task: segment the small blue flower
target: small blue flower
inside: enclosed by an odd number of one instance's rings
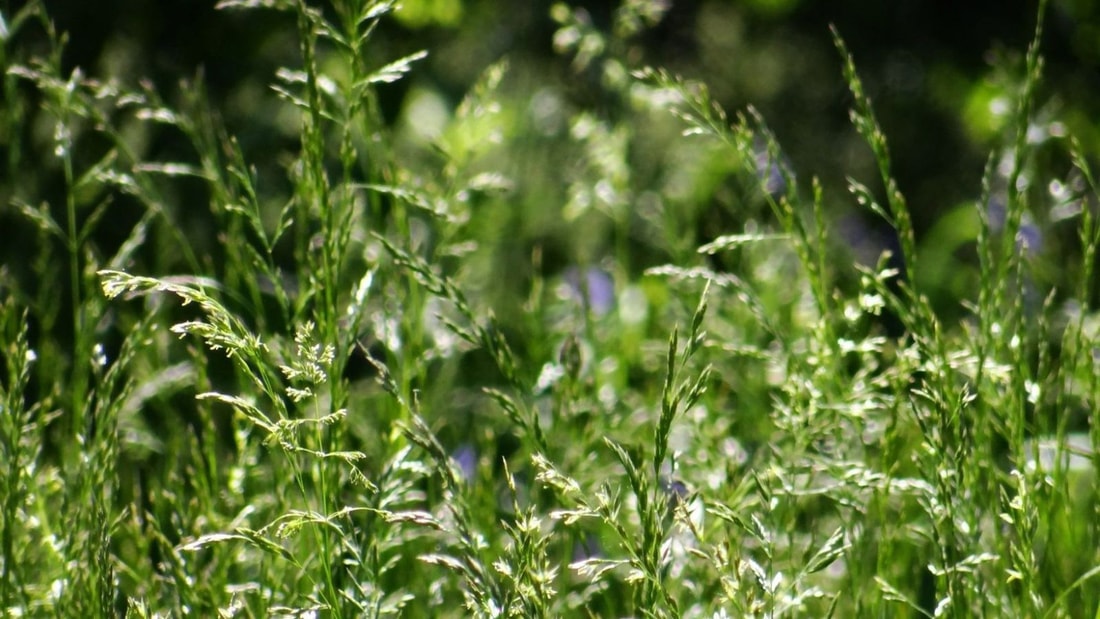
[[[1039,253],[1042,247],[1043,237],[1042,231],[1036,223],[1025,213],[1020,223],[1016,238],[1016,249],[1023,255]],[[1006,222],[1007,214],[1006,196],[1001,191],[992,195],[987,202],[985,212],[990,230],[997,232],[1002,230]]]
[[[690,493],[687,485],[683,482],[677,479],[662,475],[660,479],[660,487],[668,497],[669,501],[669,505],[673,510],[680,505],[682,501],[686,499]]]
[[[475,479],[477,472],[478,455],[474,446],[469,443],[463,443],[454,451],[451,457],[456,463],[463,478],[468,482]]]
[[[615,299],[614,282],[608,273],[597,267],[590,267],[584,270],[582,284],[582,275],[577,267],[571,267],[564,273],[564,278],[567,284],[571,295],[597,316],[605,315],[614,307]]]
[[[1025,220],[1021,224],[1017,234],[1016,241],[1017,248],[1020,253],[1025,255],[1038,253],[1041,251],[1043,239],[1041,230],[1033,221]]]
[[[774,198],[782,194],[786,189],[786,182],[783,173],[783,168],[786,164],[785,158],[781,155],[777,157],[773,156],[764,143],[760,142],[754,148],[754,161],[757,178],[761,181],[765,191]]]

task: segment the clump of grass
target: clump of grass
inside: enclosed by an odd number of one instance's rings
[[[378,90],[414,71],[423,51],[377,62],[371,42],[394,3],[336,3],[326,12],[303,1],[224,0],[218,8],[281,11],[298,38],[299,63],[275,74],[274,95],[294,112],[298,131],[279,184],[261,177],[247,148],[220,122],[197,81],[172,103],[145,84],[132,88],[62,70],[63,41],[38,3],[4,20],[5,137],[31,118],[31,101],[45,104],[37,120],[53,127],[49,165],[60,189],[12,183],[12,200],[40,244],[28,273],[64,282],[64,304],[19,270],[1,271],[0,372],[0,605],[11,615],[135,616],[706,616],[1083,616],[1100,607],[1093,585],[1100,571],[1100,445],[1093,270],[1100,231],[1093,210],[1096,188],[1085,152],[1070,138],[1064,146],[1081,186],[1077,201],[1079,260],[1070,290],[1045,290],[1022,234],[1028,213],[1046,205],[1024,182],[1038,175],[1028,137],[1039,80],[1043,6],[1021,79],[1013,133],[989,164],[978,200],[980,281],[964,325],[943,323],[919,285],[924,260],[884,134],[840,32],[832,32],[852,101],[851,120],[877,162],[877,179],[847,179],[851,200],[887,221],[897,234],[898,254],[851,268],[837,258],[824,182],[794,174],[761,113],[726,114],[703,85],[636,63],[630,41],[664,15],[665,2],[624,2],[605,34],[581,10],[555,4],[556,45],[613,105],[572,114],[558,201],[541,193],[551,181],[524,177],[544,155],[530,145],[503,61],[487,68],[428,148],[404,141],[379,111]],[[748,210],[744,227],[701,238],[697,195],[676,189],[699,168],[717,169]],[[524,236],[516,209],[539,212],[576,237],[569,270],[543,264],[543,245]],[[218,240],[204,246],[187,227],[179,192],[202,194]],[[664,140],[675,154],[653,171],[638,171],[632,154],[647,140]],[[191,152],[168,161],[152,159],[135,134],[176,140]],[[18,38],[36,23],[51,44],[49,58],[23,58]],[[101,231],[113,214],[129,226],[119,241]],[[1007,187],[1002,219],[988,207],[1000,182]],[[10,179],[27,164],[12,155]]]

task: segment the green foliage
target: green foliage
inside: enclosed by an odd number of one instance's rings
[[[1100,613],[1100,384],[1095,264],[1100,235],[1090,155],[1078,140],[1049,131],[1036,141],[1045,3],[1004,123],[978,129],[1011,136],[990,158],[978,199],[954,210],[933,237],[974,252],[973,282],[954,285],[968,318],[957,324],[938,314],[928,286],[953,263],[919,232],[894,172],[899,143],[889,147],[855,60],[837,28],[832,33],[852,105],[850,119],[876,164],[873,179],[847,178],[851,201],[888,223],[899,241],[872,264],[848,264],[837,250],[832,198],[819,178],[798,176],[759,110],[727,114],[705,85],[641,63],[635,44],[670,8],[662,1],[623,1],[604,29],[584,10],[557,3],[550,11],[561,68],[588,82],[599,105],[568,104],[549,86],[529,97],[507,61],[491,63],[453,110],[431,111],[432,130],[416,127],[415,105],[394,120],[382,103],[393,83],[411,79],[434,51],[391,52],[377,37],[384,20],[451,25],[464,13],[458,2],[337,2],[223,0],[218,9],[280,15],[298,43],[296,61],[272,72],[269,98],[294,140],[274,157],[230,131],[197,78],[169,102],[151,85],[89,76],[62,63],[66,42],[38,2],[0,16],[5,102],[0,137],[9,148],[3,209],[35,243],[26,264],[0,267],[0,607],[10,616],[456,616],[561,617],[1088,616]],[[1052,276],[1038,246],[1070,226],[1067,268]],[[28,51],[29,28],[40,28],[47,52]],[[758,2],[758,10],[778,15],[798,3]],[[714,220],[718,202],[736,207]]]

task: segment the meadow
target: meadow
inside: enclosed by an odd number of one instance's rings
[[[1045,105],[1043,42],[1047,2],[1039,2],[1031,44],[1003,66],[997,137],[979,184],[928,242],[895,175],[891,142],[840,28],[830,32],[851,126],[872,166],[836,182],[794,167],[764,114],[754,107],[724,110],[702,79],[639,63],[632,44],[661,22],[670,6],[658,0],[625,0],[605,28],[580,8],[555,3],[547,16],[558,61],[593,103],[583,106],[524,77],[506,59],[489,61],[453,105],[423,89],[408,88],[400,114],[389,113],[387,94],[412,79],[434,49],[388,54],[395,46],[372,47],[396,8],[389,1],[220,0],[226,19],[256,19],[285,36],[284,65],[258,78],[236,110],[214,108],[201,73],[168,86],[65,65],[66,39],[40,1],[0,10],[4,178],[0,185],[0,542],[0,605],[5,617],[1100,617],[1100,300],[1096,272],[1100,227],[1093,147]],[[857,248],[837,203],[859,210],[868,242]]]

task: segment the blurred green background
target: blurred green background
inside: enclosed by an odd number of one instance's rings
[[[506,58],[509,68],[501,87],[503,146],[479,165],[505,174],[514,185],[505,206],[492,210],[485,234],[506,234],[498,250],[527,264],[536,248],[543,258],[534,268],[558,274],[572,264],[596,264],[615,257],[611,225],[598,215],[578,226],[576,186],[587,178],[577,162],[577,143],[588,139],[626,150],[627,208],[642,213],[657,195],[678,226],[679,248],[652,243],[643,226],[631,226],[629,263],[614,267],[630,278],[646,266],[682,259],[699,243],[767,221],[767,210],[747,203],[722,160],[684,159],[675,120],[648,117],[615,85],[616,73],[654,65],[707,84],[716,100],[732,113],[755,105],[774,131],[805,192],[811,175],[821,178],[837,249],[867,262],[892,245],[889,229],[856,209],[845,189],[850,176],[880,192],[870,151],[848,124],[849,99],[829,32],[831,23],[847,41],[892,147],[897,181],[909,200],[924,261],[921,276],[938,309],[958,312],[958,298],[973,289],[970,246],[977,229],[976,203],[988,154],[1012,140],[1005,132],[1021,79],[1023,54],[1034,30],[1035,2],[723,0],[673,2],[657,24],[637,36],[617,38],[609,31],[619,2],[584,2],[573,5],[607,43],[584,68],[554,45],[565,40],[548,1],[406,0],[394,19],[385,20],[371,42],[373,67],[424,48],[431,54],[407,78],[381,89],[381,107],[398,156],[427,176],[442,165],[427,144],[443,129],[465,92],[491,64]],[[268,89],[279,66],[300,67],[294,19],[276,11],[216,11],[214,1],[57,0],[44,3],[59,32],[68,33],[62,67],[134,88],[144,79],[170,105],[207,105],[239,140],[272,203],[286,199],[286,163],[297,147],[297,117]],[[1100,8],[1090,0],[1052,1],[1042,47],[1047,63],[1036,114],[1035,141],[1077,136],[1088,154],[1100,147]],[[37,109],[41,97],[24,81],[4,92],[3,106],[27,121],[0,127],[0,145],[8,162],[0,183],[0,261],[25,291],[38,287],[32,264],[40,238],[10,204],[14,200],[62,208],[61,171],[52,153],[52,121]],[[1043,234],[1038,272],[1056,287],[1060,268],[1076,251],[1071,232],[1060,236],[1057,192],[1045,185],[1029,188],[1037,194],[1032,223]],[[199,257],[217,253],[214,225],[201,184],[183,182],[164,200]],[[147,125],[131,129],[138,157],[153,161],[185,161],[194,156],[179,135]],[[5,67],[49,50],[45,29],[33,21],[6,33]],[[120,224],[98,227],[95,240],[107,255],[121,242],[142,207],[117,195],[107,216]],[[1034,162],[1036,177],[1063,179],[1062,187],[1073,187],[1068,160],[1055,147]],[[172,272],[186,269],[177,257],[144,249],[145,271]],[[580,115],[587,114],[607,133],[577,134]],[[92,141],[79,145],[86,163],[94,162],[101,147]],[[24,3],[2,0],[3,15],[10,21]],[[506,299],[518,292],[504,280],[496,294]],[[614,133],[619,126],[634,127],[629,136]],[[204,86],[207,104],[194,96]]]

